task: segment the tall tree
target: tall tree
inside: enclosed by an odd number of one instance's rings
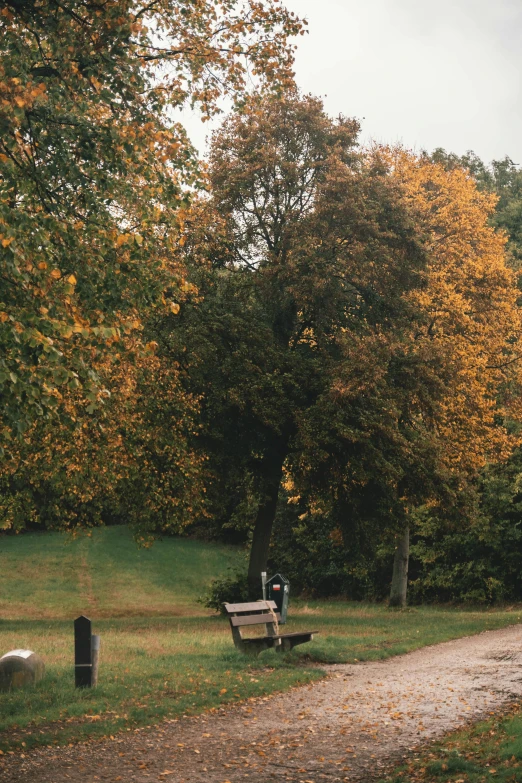
[[[167,0],[152,3],[135,0],[0,0],[0,388],[2,396],[0,445],[3,449],[14,435],[26,435],[35,421],[62,411],[67,389],[75,392],[79,405],[92,412],[108,393],[96,368],[104,353],[124,344],[122,335],[140,329],[142,315],[152,307],[177,308],[183,296],[184,268],[176,258],[179,238],[178,210],[187,201],[182,185],[196,182],[195,158],[181,126],[171,120],[172,109],[188,102],[201,107],[205,116],[213,113],[222,92],[236,97],[243,92],[251,70],[262,80],[282,85],[291,77],[292,51],[287,38],[301,30],[300,22],[276,0],[205,0],[195,3]]]
[[[340,355],[339,334],[364,332],[366,322],[387,324],[394,310],[402,308],[404,319],[410,304],[401,304],[400,293],[414,285],[424,261],[406,212],[397,202],[396,186],[381,164],[368,166],[356,148],[357,123],[343,118],[334,121],[327,117],[319,100],[292,92],[281,98],[260,95],[229,118],[213,139],[209,164],[211,197],[205,208],[213,207],[220,237],[205,249],[211,262],[206,283],[198,283],[205,299],[197,312],[197,337],[191,345],[190,356],[201,355],[204,429],[216,448],[209,447],[223,468],[223,452],[228,453],[226,464],[235,463],[234,476],[244,476],[253,516],[253,535],[248,580],[257,587],[260,571],[264,570],[285,462],[296,465],[300,430],[306,414],[329,387],[332,369]],[[371,289],[380,263],[382,293],[397,291],[396,303],[388,304]],[[184,308],[185,325],[190,319],[189,309]],[[409,267],[401,260],[407,255]]]
[[[490,459],[504,459],[516,442],[505,425],[507,415],[518,416],[520,362],[519,347],[521,323],[517,302],[516,277],[506,264],[505,237],[489,225],[496,198],[478,190],[473,180],[461,167],[449,169],[401,150],[375,150],[369,157],[380,164],[397,187],[397,200],[409,217],[425,259],[414,286],[401,292],[382,285],[389,269],[368,265],[365,275],[374,275],[370,288],[390,313],[387,325],[367,321],[358,340],[349,332],[338,338],[343,358],[336,366],[329,390],[319,400],[302,431],[306,438],[305,481],[323,486],[325,493],[355,510],[358,498],[371,493],[373,511],[390,530],[396,529],[398,543],[391,603],[404,604],[406,593],[409,519],[419,503],[456,504],[466,485]],[[407,254],[402,257],[405,272],[411,269],[413,259]]]

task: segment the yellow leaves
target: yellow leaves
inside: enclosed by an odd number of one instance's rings
[[[43,83],[38,84],[30,90],[30,94],[31,98],[35,99],[42,96],[46,91],[46,87],[45,83],[41,82]]]
[[[70,274],[66,279],[67,283],[72,286],[75,286],[77,282],[77,280],[74,274]]]
[[[197,294],[198,292],[198,288],[193,284],[185,280],[181,285],[180,290],[184,293]]]
[[[3,323],[9,319],[9,317],[7,313],[5,312],[0,312],[0,323]]]
[[[46,270],[47,268],[47,263],[43,261],[38,263],[37,268],[42,271]]]
[[[61,271],[59,269],[55,268],[50,273],[51,278],[55,279],[56,280],[60,279],[62,275]]]
[[[169,306],[170,311],[175,315],[177,315],[180,311],[180,306],[179,304],[175,302],[171,302]]]
[[[134,242],[139,246],[141,246],[143,242],[143,235],[136,233],[122,233],[117,236],[115,244],[118,249],[124,245],[132,244]]]
[[[1,241],[2,247],[7,248],[14,240],[13,236],[8,238],[3,238]]]
[[[138,318],[134,318],[134,319],[126,321],[122,323],[123,330],[125,334],[130,334],[132,331],[141,329],[143,328],[143,324]]]
[[[429,418],[432,426],[435,421],[440,440],[445,443],[444,462],[453,470],[460,472],[479,469],[488,457],[498,456],[513,440],[495,421],[506,414],[494,392],[507,383],[519,383],[521,372],[513,358],[513,336],[521,333],[521,322],[514,276],[505,263],[505,238],[493,230],[488,223],[494,204],[490,197],[479,192],[473,180],[461,169],[448,171],[441,166],[401,150],[381,151],[389,166],[390,177],[396,180],[407,208],[423,236],[427,262],[422,271],[421,284],[407,295],[409,302],[425,316],[425,323],[416,330],[411,345],[412,356],[423,367],[445,366],[444,391],[433,400]],[[422,403],[412,399],[412,414],[423,419]],[[498,356],[504,357],[505,369],[499,367]]]

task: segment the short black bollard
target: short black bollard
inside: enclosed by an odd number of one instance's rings
[[[74,621],[75,647],[75,687],[92,687],[92,643],[91,622],[86,616],[81,616]]]

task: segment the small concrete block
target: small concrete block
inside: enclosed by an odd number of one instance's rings
[[[42,679],[45,671],[45,666],[43,661],[40,656],[29,650],[18,649],[10,651],[0,658],[0,692],[10,691],[24,686],[33,684]]]

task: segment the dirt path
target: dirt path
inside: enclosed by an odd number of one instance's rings
[[[522,624],[434,646],[382,662],[328,667],[329,677],[324,681],[279,695],[223,710],[215,714],[163,723],[161,728],[118,736],[113,740],[55,749],[43,749],[25,755],[0,758],[0,780],[4,783],[91,783],[99,782],[148,783],[161,780],[170,783],[268,783],[272,780],[299,783],[368,780],[425,742],[467,722],[478,719],[512,699],[522,697]]]

